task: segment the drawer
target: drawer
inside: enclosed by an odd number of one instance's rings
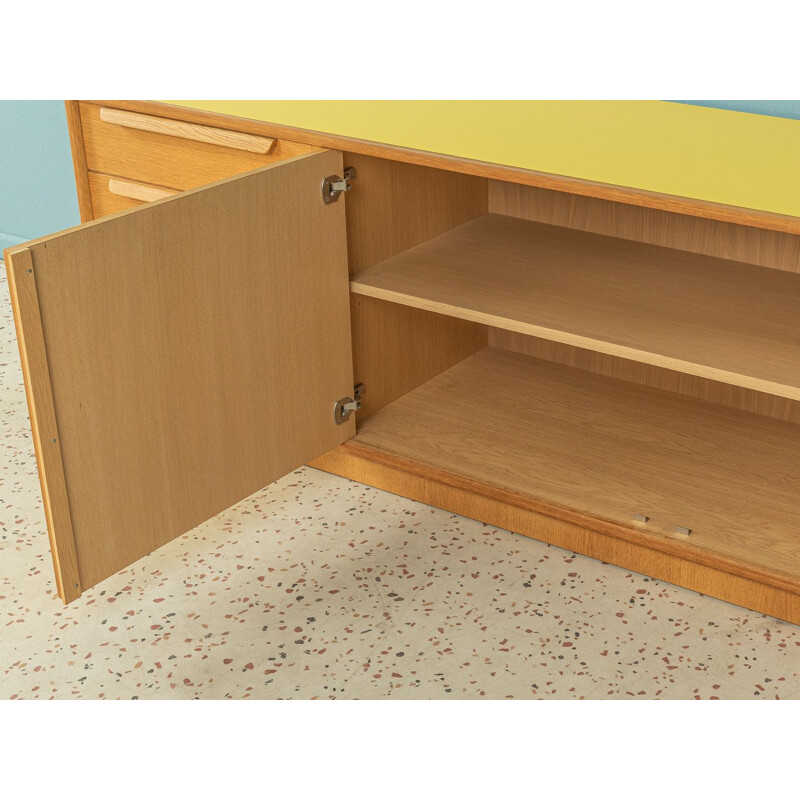
[[[321,152],[322,148],[283,140],[273,140],[207,126],[200,126],[168,119],[109,108],[90,103],[80,103],[80,114],[87,164],[91,172],[128,178],[135,181],[182,190],[192,188],[306,153]],[[259,148],[269,150],[265,152],[252,152]]]
[[[178,190],[166,188],[119,178],[105,174],[90,172],[88,176],[93,215],[94,219],[129,209],[145,203],[175,194]]]

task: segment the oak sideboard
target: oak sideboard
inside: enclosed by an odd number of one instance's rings
[[[69,603],[85,590],[303,463],[796,623],[800,615],[800,217],[412,148],[163,103],[131,101],[67,102],[67,113],[83,225],[5,251],[59,596]]]

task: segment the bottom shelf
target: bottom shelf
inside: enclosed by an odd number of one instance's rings
[[[791,588],[800,578],[800,426],[596,375],[499,349],[487,347],[360,422],[354,444],[532,499],[548,507],[546,513],[591,527],[594,522],[626,527],[641,540],[662,541],[689,560],[726,562],[743,567],[734,571],[758,580],[762,571]],[[647,522],[636,522],[635,515],[647,517]]]

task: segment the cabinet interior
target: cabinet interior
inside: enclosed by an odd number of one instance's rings
[[[576,512],[681,542],[711,558],[726,559],[791,579],[800,578],[797,451],[800,444],[800,237],[792,235],[355,155],[344,156],[360,177],[346,199],[355,380],[367,386],[357,421],[356,442],[391,455]]]

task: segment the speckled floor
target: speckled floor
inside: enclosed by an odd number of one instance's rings
[[[312,469],[302,468],[92,589],[66,608],[56,596],[4,270],[0,287],[0,698],[604,698],[767,699],[800,697],[800,628],[795,626]]]

